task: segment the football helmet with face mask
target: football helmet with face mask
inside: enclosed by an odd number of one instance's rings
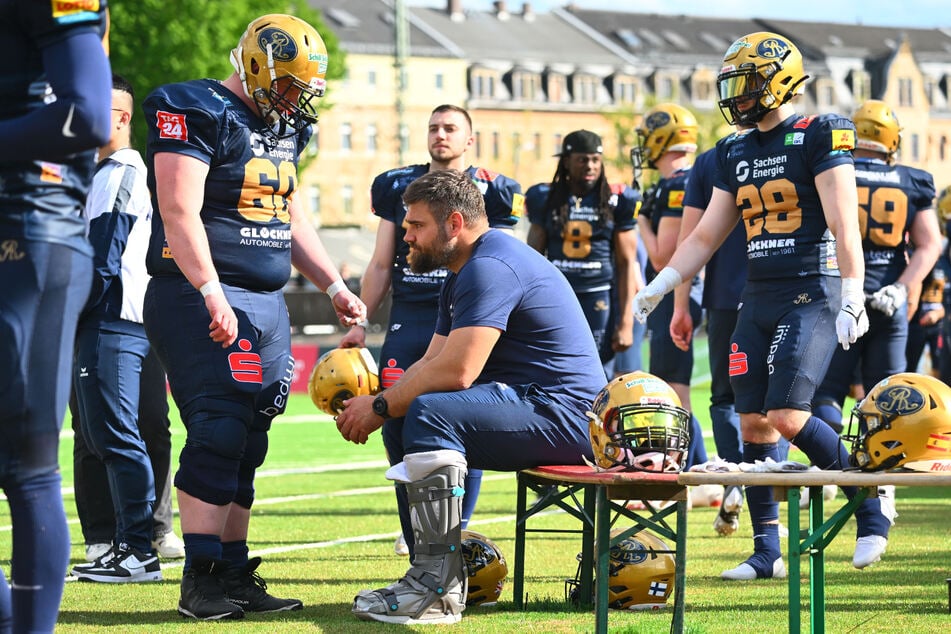
[[[691,153],[697,150],[698,133],[699,129],[696,117],[687,109],[675,103],[662,103],[650,109],[644,114],[640,125],[635,129],[636,145],[631,150],[631,157],[636,179],[644,167],[655,169],[658,159],[667,152],[678,151]]]
[[[260,115],[275,138],[292,137],[305,128],[317,122],[317,101],[325,93],[328,62],[326,46],[317,31],[305,21],[290,15],[269,14],[252,21],[231,53],[231,62],[241,81],[246,94],[256,105]]]
[[[856,128],[856,148],[868,150],[885,154],[888,158],[892,158],[899,148],[901,127],[894,112],[885,102],[878,100],[867,100],[853,113],[852,120]]]
[[[642,531],[625,538],[610,548],[609,559],[608,599],[610,608],[629,610],[654,610],[664,608],[674,588],[675,570],[675,558],[673,552],[661,539],[646,531]],[[581,554],[578,554],[579,563],[575,578],[566,582],[566,599],[570,602],[578,602],[581,576]],[[611,534],[613,541],[622,531],[616,528]]]
[[[320,356],[311,374],[308,385],[309,394],[314,404],[323,412],[335,416],[343,409],[343,401],[362,395],[373,395],[380,391],[377,365],[367,348],[336,348]]]
[[[603,388],[595,398],[589,417],[589,433],[597,466],[607,469],[617,467],[628,471],[679,472],[686,459],[689,442],[689,413],[683,408],[675,391],[666,382],[651,374],[638,371],[616,377]]]
[[[938,196],[936,206],[941,219],[946,222],[951,221],[951,186],[947,186]]]
[[[783,36],[768,32],[758,32],[741,37],[730,46],[724,57],[721,70],[717,79],[720,109],[729,124],[756,124],[770,111],[779,107],[803,91],[805,82],[808,77],[804,72],[802,55],[796,46]]]
[[[464,528],[461,532],[461,547],[464,565],[468,576],[468,591],[466,599],[466,607],[480,606],[488,607],[496,604],[501,594],[508,571],[506,561],[497,545],[484,535]]]
[[[914,470],[938,471],[951,470],[951,388],[938,379],[927,375],[914,373],[899,373],[882,380],[853,409],[848,430],[843,436],[844,441],[851,444],[850,465],[866,471],[876,471],[901,467]]]

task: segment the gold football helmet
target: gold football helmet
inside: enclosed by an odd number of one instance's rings
[[[282,14],[269,14],[252,21],[231,53],[231,62],[243,85],[247,96],[254,101],[261,116],[275,137],[280,138],[292,136],[317,121],[317,100],[325,93],[328,62],[326,46],[317,31],[306,22],[294,16]]]
[[[667,472],[679,472],[686,459],[689,442],[689,413],[681,407],[681,402],[675,391],[664,381],[648,373],[638,371],[619,376],[607,384],[596,397],[589,418],[589,432],[596,463],[601,468],[620,467],[624,470]]]
[[[464,563],[468,577],[468,593],[466,599],[466,607],[480,606],[487,607],[497,604],[508,571],[505,559],[497,545],[484,535],[464,528],[461,532],[461,548]]]
[[[938,379],[927,375],[914,373],[899,373],[882,380],[853,409],[848,430],[842,439],[851,445],[850,464],[867,472],[901,467],[916,470],[951,470],[951,388]]]
[[[757,123],[770,111],[789,101],[792,97],[802,92],[808,75],[804,72],[802,55],[796,46],[783,36],[768,32],[757,32],[739,38],[730,47],[724,56],[722,68],[717,79],[719,106],[724,117],[732,125]]]
[[[610,608],[630,610],[654,610],[664,608],[674,587],[675,571],[675,558],[673,552],[661,539],[646,531],[641,531],[611,546],[609,554],[609,576],[608,595]],[[581,564],[579,564],[575,579],[566,581],[566,600],[577,603],[577,593],[580,588]],[[621,529],[616,529],[611,532],[612,540],[621,533]]]
[[[698,124],[694,115],[685,107],[672,103],[662,103],[652,108],[644,114],[640,125],[636,129],[636,146],[631,149],[631,160],[637,175],[645,166],[654,170],[657,161],[664,153],[673,151],[692,152],[697,151]]]
[[[936,206],[941,219],[946,222],[951,221],[951,186],[947,186],[938,196]]]
[[[367,348],[337,348],[327,352],[320,357],[313,370],[307,388],[312,401],[322,412],[335,416],[343,409],[343,401],[361,395],[373,395],[380,391],[377,365]]]
[[[884,154],[890,158],[897,152],[900,144],[900,135],[901,127],[893,110],[885,102],[878,100],[867,100],[856,110],[852,117],[857,132],[856,147]]]

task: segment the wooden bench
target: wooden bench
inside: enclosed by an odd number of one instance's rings
[[[773,473],[681,473],[677,481],[684,485],[700,485],[707,484],[753,486],[773,486],[775,500],[787,499],[788,505],[788,526],[790,533],[788,543],[788,618],[790,634],[800,634],[801,601],[800,560],[803,555],[809,555],[810,631],[816,634],[825,634],[825,598],[824,551],[859,505],[868,495],[877,495],[878,487],[887,485],[906,486],[951,486],[951,474],[917,473],[871,473],[832,471],[805,471]],[[835,512],[828,520],[824,520],[822,489],[823,485],[852,486],[859,487],[859,493]],[[801,487],[809,488],[808,527],[800,530],[800,507]]]
[[[513,578],[514,605],[518,609],[524,609],[525,539],[528,532],[580,533],[582,538],[579,595],[583,604],[590,605],[589,597],[594,597],[596,634],[607,633],[608,611],[609,555],[611,546],[645,529],[675,544],[674,606],[671,631],[677,634],[683,633],[686,550],[687,489],[685,484],[678,482],[678,474],[666,474],[638,472],[597,472],[591,466],[545,466],[518,472],[515,550]],[[560,508],[581,523],[581,528],[565,529],[533,529],[528,527],[528,520],[538,513],[552,507]],[[631,521],[633,525],[612,538],[611,527],[621,516]],[[644,501],[646,510],[627,509],[627,501]],[[671,500],[675,503],[660,509],[654,501]],[[528,492],[535,493],[539,497],[529,506]],[[675,516],[674,526],[668,521],[671,515]]]

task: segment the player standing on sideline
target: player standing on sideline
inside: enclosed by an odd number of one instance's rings
[[[631,153],[635,182],[639,179],[644,166],[658,171],[660,178],[645,194],[644,205],[638,220],[641,235],[648,253],[646,281],[651,281],[666,264],[676,248],[680,230],[684,192],[693,154],[697,150],[698,128],[697,121],[691,112],[678,104],[661,103],[644,113],[641,125],[635,130],[637,142]],[[673,312],[674,297],[669,297],[661,301],[657,311],[647,321],[649,336],[649,373],[667,382],[677,394],[684,409],[691,413],[690,442],[686,467],[708,461],[699,420],[691,412],[690,385],[694,362],[692,344],[685,350],[677,349],[671,338],[669,325]],[[700,322],[699,302],[691,299],[694,322]],[[695,278],[696,291],[701,291],[699,278]]]
[[[401,197],[408,185],[423,174],[436,170],[455,169],[468,173],[482,193],[491,227],[509,229],[515,225],[522,214],[523,202],[520,185],[509,177],[476,167],[466,167],[465,153],[474,143],[472,121],[467,111],[457,106],[444,104],[436,107],[431,113],[428,126],[428,146],[431,162],[398,168],[378,175],[371,186],[372,211],[379,219],[373,255],[361,281],[361,297],[370,316],[379,308],[388,290],[392,289],[392,299],[388,326],[379,361],[381,387],[385,389],[391,386],[409,367],[423,356],[434,332],[440,288],[448,272],[443,267],[427,273],[412,273],[407,262],[410,246],[403,240],[407,230],[402,226],[406,211]],[[466,495],[463,505],[463,529],[474,511],[481,484],[482,471],[471,468],[465,482]],[[396,554],[410,555],[413,542],[412,529],[408,517],[401,517],[402,536],[395,543]],[[340,347],[365,347],[366,323],[354,325],[341,341]],[[404,494],[402,487],[396,487],[398,498]],[[405,508],[405,502],[398,507]]]
[[[783,36],[761,31],[736,40],[727,51],[717,80],[721,109],[731,124],[755,124],[757,128],[744,135],[732,135],[717,143],[717,176],[711,200],[699,224],[677,249],[667,266],[636,297],[636,317],[645,318],[665,295],[701,268],[741,219],[747,235],[748,278],[731,346],[731,377],[744,440],[744,462],[778,458],[779,434],[798,446],[819,468],[839,470],[848,465],[848,451],[832,429],[810,413],[814,387],[826,373],[836,339],[846,349],[868,329],[863,288],[864,268],[856,209],[858,205],[853,164],[854,127],[849,119],[834,115],[798,116],[789,100],[802,92],[806,79],[800,51]],[[720,575],[727,580],[785,577],[779,541],[778,506],[769,487],[746,487],[747,503],[753,528],[755,553],[744,562]],[[855,511],[858,538],[852,564],[860,569],[878,560],[886,547],[890,518],[883,514],[879,498],[868,498]],[[842,487],[850,499],[856,492],[855,487]]]
[[[633,344],[633,298],[638,288],[636,219],[641,203],[640,193],[625,185],[608,183],[602,164],[603,147],[601,137],[587,130],[578,130],[565,135],[553,181],[534,185],[526,192],[525,203],[531,224],[527,238],[528,244],[547,257],[565,275],[580,302],[597,345],[607,379],[613,378],[614,353],[628,349]]]
[[[365,318],[365,307],[346,287],[299,204],[296,194],[298,157],[309,140],[317,115],[317,102],[324,92],[328,59],[324,43],[314,27],[291,15],[269,14],[252,21],[230,56],[235,72],[222,82],[205,79],[161,86],[143,102],[149,133],[147,160],[155,212],[147,262],[152,277],[145,298],[145,329],[167,372],[170,387],[188,434],[175,477],[186,556],[178,610],[182,615],[199,619],[242,618],[245,612],[269,612],[302,609],[302,601],[272,597],[256,571],[261,559],[248,559],[248,528],[254,495],[254,474],[266,456],[269,425],[284,410],[294,363],[290,353],[290,327],[282,290],[289,278],[292,265],[331,298],[342,323],[349,325]]]
[[[89,293],[92,276],[92,251],[86,238],[82,211],[95,163],[95,149],[109,140],[111,91],[110,70],[103,39],[108,23],[106,0],[64,4],[26,0],[0,0],[0,39],[14,57],[5,66],[0,84],[0,295],[0,435],[0,483],[9,504],[13,529],[12,588],[0,572],[0,630],[52,632],[57,619],[69,557],[70,539],[64,511],[58,457],[59,435],[69,396],[74,336],[78,317]]]
[[[85,207],[94,254],[93,288],[79,321],[73,375],[73,382],[80,411],[80,430],[86,445],[105,464],[109,485],[106,491],[95,491],[95,495],[111,494],[116,526],[110,549],[93,562],[72,567],[72,574],[82,580],[118,583],[158,580],[162,578],[159,562],[152,549],[155,485],[151,463],[138,426],[140,373],[150,348],[142,322],[143,299],[149,277],[144,265],[151,229],[152,209],[142,156],[131,147],[131,122],[134,100],[132,87],[124,77],[112,74],[112,137],[99,151],[100,158]]]
[[[857,183],[859,228],[861,233],[865,268],[864,291],[867,298],[869,331],[848,349],[837,348],[823,380],[813,397],[813,413],[839,433],[842,429],[842,408],[857,368],[866,394],[881,380],[905,370],[908,333],[909,305],[917,307],[922,291],[922,282],[934,266],[941,252],[941,236],[933,206],[935,188],[932,175],[922,170],[894,163],[900,144],[900,126],[894,111],[883,101],[867,100],[851,116],[856,129],[856,147],[853,152]]]
[[[404,192],[409,263],[413,271],[424,272],[443,267],[451,271],[443,285],[435,331],[426,354],[395,383],[375,397],[359,396],[347,401],[336,422],[343,438],[362,445],[382,425],[385,446],[393,464],[386,477],[405,485],[413,528],[418,544],[410,569],[402,579],[381,590],[359,592],[351,609],[359,619],[399,623],[454,623],[460,621],[467,587],[461,550],[461,511],[464,477],[469,464],[477,468],[510,471],[546,464],[576,464],[593,457],[584,414],[605,382],[593,338],[568,282],[548,260],[520,241],[489,228],[483,198],[469,176],[456,170],[440,170],[420,176]]]

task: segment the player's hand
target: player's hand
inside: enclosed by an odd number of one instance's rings
[[[689,312],[675,306],[670,324],[669,330],[672,341],[682,351],[689,351],[690,344],[694,327],[692,317]]]
[[[848,350],[851,344],[867,332],[869,327],[868,317],[865,308],[864,293],[862,289],[862,280],[853,278],[842,278],[842,299],[841,308],[836,318],[836,332],[838,340],[844,350]]]
[[[339,320],[342,325],[347,326],[353,326],[366,319],[366,307],[360,298],[347,289],[345,289],[335,294],[332,299],[332,303]]]
[[[373,396],[359,396],[343,401],[344,408],[335,419],[337,427],[343,438],[356,444],[366,444],[370,434],[380,428],[383,424],[383,418],[374,413],[372,409]]]
[[[343,348],[361,348],[365,347],[366,335],[366,330],[364,326],[360,325],[354,325],[341,340],[338,347]]]
[[[679,272],[670,267],[664,267],[650,283],[636,293],[634,300],[634,316],[639,322],[644,323],[649,315],[661,301],[665,295],[682,283],[682,278]]]
[[[869,305],[873,308],[882,312],[887,316],[891,317],[901,306],[907,302],[908,296],[907,288],[902,283],[895,283],[881,288],[870,296],[869,301]]]
[[[227,348],[235,342],[238,332],[238,323],[235,313],[222,292],[208,294],[204,299],[211,321],[209,325],[209,335],[212,340],[221,344],[223,348]]]

